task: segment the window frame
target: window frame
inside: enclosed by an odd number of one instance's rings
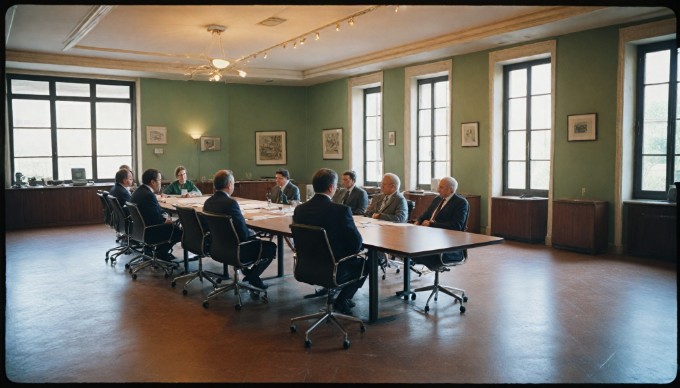
[[[416,152],[416,163],[415,180],[417,189],[431,190],[431,182],[426,184],[420,184],[420,163],[427,161],[421,158],[420,151],[420,147],[421,136],[420,119],[422,111],[429,110],[432,125],[430,137],[430,153],[428,163],[430,163],[430,179],[439,177],[435,175],[435,161],[434,154],[436,139],[445,135],[436,136],[434,132],[435,104],[435,90],[434,85],[438,83],[447,82],[447,100],[445,105],[447,110],[446,121],[447,126],[446,131],[446,145],[447,155],[444,161],[447,165],[446,170],[448,174],[451,170],[451,153],[449,145],[450,143],[450,127],[449,122],[450,100],[449,96],[450,86],[448,74],[444,75],[417,79],[416,84],[416,141],[415,146]],[[420,108],[420,86],[424,84],[431,84],[431,107],[427,109]]]
[[[11,172],[10,177],[12,184],[16,184],[15,179],[14,124],[13,100],[36,100],[49,101],[50,107],[50,132],[52,151],[50,155],[54,180],[60,180],[67,183],[71,182],[71,177],[59,177],[59,156],[57,144],[57,137],[58,131],[56,117],[56,108],[57,102],[65,101],[86,102],[90,103],[90,125],[91,155],[87,156],[91,160],[92,181],[97,182],[115,182],[115,175],[108,178],[102,178],[98,177],[97,128],[97,103],[104,103],[109,102],[120,103],[124,102],[130,105],[130,127],[131,145],[130,154],[132,166],[135,165],[137,125],[136,120],[136,86],[134,81],[84,78],[61,76],[35,75],[12,73],[6,73],[6,96],[7,106],[9,163]],[[49,93],[45,95],[33,94],[21,94],[12,92],[12,83],[16,80],[48,82]],[[56,96],[56,83],[67,83],[88,84],[90,93],[88,97],[72,96]],[[129,87],[129,98],[96,97],[96,89],[98,85],[106,85],[125,86]]]
[[[362,122],[363,126],[363,136],[364,140],[363,155],[363,167],[364,185],[369,186],[380,186],[381,181],[368,181],[368,170],[367,166],[368,162],[379,162],[381,166],[381,171],[384,161],[383,157],[384,155],[384,149],[383,151],[384,144],[382,130],[382,125],[378,132],[379,138],[378,140],[379,144],[379,159],[369,161],[367,157],[367,147],[365,146],[367,141],[367,124],[368,116],[366,107],[368,94],[378,94],[381,98],[379,114],[378,115],[380,124],[382,121],[382,86],[375,86],[373,87],[369,87],[362,90],[363,96],[362,105],[363,103],[363,118]],[[382,172],[378,175],[382,176]]]

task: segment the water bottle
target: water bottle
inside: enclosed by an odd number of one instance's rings
[[[268,190],[266,193],[267,208],[269,208],[271,204],[271,192]]]

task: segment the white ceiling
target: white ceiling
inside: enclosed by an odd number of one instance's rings
[[[67,5],[15,5],[7,11],[5,18],[6,69],[46,71],[186,80],[188,66],[205,65],[212,36],[205,28],[213,23],[226,26],[222,39],[227,58],[232,61],[247,57],[236,64],[249,74],[245,79],[233,76],[224,77],[227,82],[288,85],[309,85],[349,76],[427,61],[605,26],[660,17],[674,17],[671,9],[660,7],[622,7],[419,5],[397,6],[343,5],[221,5],[217,6],[161,5],[119,6]],[[271,16],[287,20],[273,28],[257,24]],[[298,40],[307,37],[305,46],[292,47],[293,39]],[[251,56],[271,47],[266,58]],[[354,18],[354,27],[348,24],[347,17],[364,12]],[[318,30],[320,39],[314,40]],[[335,30],[339,20],[340,31]],[[286,48],[280,46],[288,41]]]

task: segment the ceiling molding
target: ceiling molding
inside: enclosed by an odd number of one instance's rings
[[[65,45],[61,51],[68,51],[88,34],[115,6],[93,6],[90,11],[80,22],[73,31],[69,34],[64,42]]]

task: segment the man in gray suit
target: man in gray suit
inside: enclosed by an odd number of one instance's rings
[[[346,170],[342,176],[342,184],[343,188],[337,190],[332,200],[335,203],[343,204],[350,207],[353,215],[364,215],[368,205],[368,194],[363,188],[356,186],[356,173],[351,170]]]
[[[400,180],[398,176],[392,173],[385,173],[381,182],[381,193],[375,196],[372,200],[365,214],[365,216],[381,220],[389,221],[397,223],[403,223],[407,221],[408,215],[407,203],[403,194],[399,192],[400,184]]]

